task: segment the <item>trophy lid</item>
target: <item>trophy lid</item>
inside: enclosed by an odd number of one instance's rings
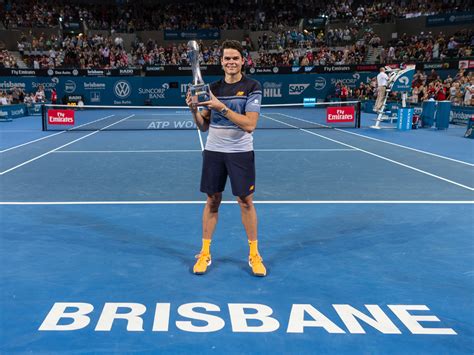
[[[199,51],[199,46],[197,42],[198,41],[192,40],[190,41],[188,41],[187,46],[188,46],[188,50]]]

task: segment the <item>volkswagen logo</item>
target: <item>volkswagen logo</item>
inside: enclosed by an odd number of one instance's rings
[[[131,93],[131,89],[130,85],[127,81],[121,80],[122,81],[117,81],[114,86],[114,92],[116,96],[123,99],[128,97]]]

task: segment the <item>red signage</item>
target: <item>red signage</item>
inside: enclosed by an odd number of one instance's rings
[[[73,110],[52,109],[48,109],[48,124],[55,125],[74,125],[75,121],[74,119],[74,115],[75,111]]]
[[[355,111],[354,107],[350,106],[345,106],[347,107],[328,107],[327,110],[327,115],[326,119],[327,123],[344,122],[354,122],[355,118]]]

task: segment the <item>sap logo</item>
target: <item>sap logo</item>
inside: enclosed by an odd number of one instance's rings
[[[70,80],[69,80],[65,82],[65,92],[67,93],[71,93],[75,92],[76,88],[76,83],[74,81]]]
[[[304,71],[307,72],[311,72],[312,71],[314,67],[312,66],[306,66],[305,68],[304,66]]]
[[[289,95],[299,95],[303,93],[310,84],[304,83],[306,84],[289,84]]]
[[[263,96],[266,97],[282,97],[281,88],[283,83],[266,82],[263,85]]]
[[[292,67],[292,72],[299,72],[301,67],[297,66],[298,67]]]
[[[314,88],[317,90],[323,90],[326,86],[326,82],[325,78],[321,77],[319,77],[315,79],[315,83]]]
[[[126,81],[122,80],[118,81],[117,81],[114,86],[114,92],[116,96],[123,99],[123,98],[127,98],[131,93],[131,88],[130,84]]]
[[[406,86],[408,85],[410,80],[409,79],[407,76],[404,76],[400,78],[399,81],[402,84]]]
[[[236,94],[236,96],[244,96],[244,91],[238,91]]]

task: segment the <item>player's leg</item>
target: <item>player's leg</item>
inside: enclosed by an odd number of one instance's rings
[[[249,265],[252,269],[253,274],[256,276],[266,276],[266,269],[264,265],[258,249],[257,226],[257,215],[255,207],[253,203],[253,194],[245,196],[239,196],[237,199],[241,210],[242,222],[244,226],[248,239],[249,247]]]
[[[211,263],[212,262],[210,248],[212,238],[218,219],[218,211],[222,198],[222,191],[224,190],[227,177],[227,171],[222,153],[205,151],[203,153],[203,163],[201,179],[201,191],[207,193],[207,200],[203,211],[202,224],[202,247],[200,253],[196,256],[197,260],[193,268],[194,274],[204,274]]]
[[[255,276],[266,276],[266,270],[264,266],[258,250],[257,223],[257,215],[253,200],[253,193],[255,190],[255,160],[254,151],[249,152],[235,153],[230,153],[226,155],[226,164],[231,183],[233,193],[237,198],[241,211],[241,217],[247,236],[250,248],[249,255],[249,263]]]

